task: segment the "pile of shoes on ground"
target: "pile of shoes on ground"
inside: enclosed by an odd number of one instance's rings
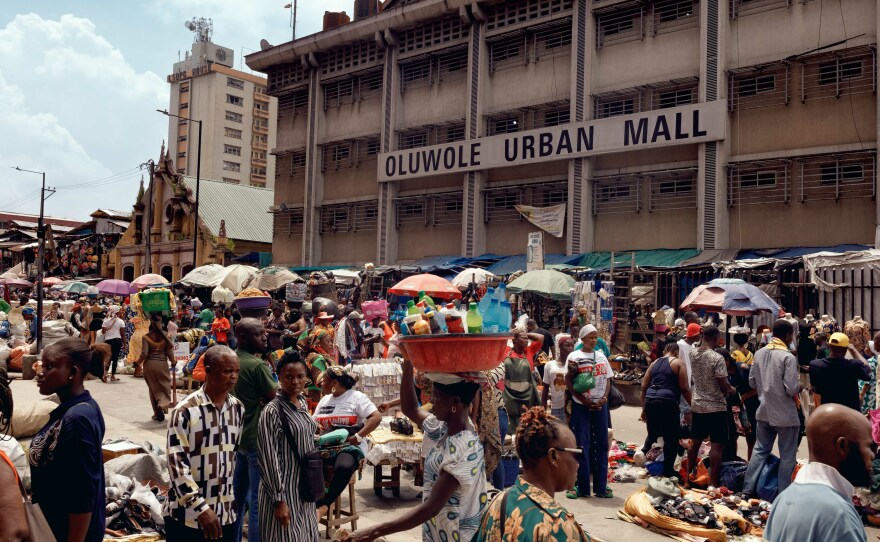
[[[664,515],[694,524],[712,528],[724,528],[729,535],[736,536],[745,534],[741,525],[736,521],[727,522],[722,525],[714,509],[714,505],[721,505],[738,514],[752,525],[748,533],[760,536],[761,530],[765,527],[772,506],[769,502],[758,499],[750,499],[734,494],[725,487],[717,488],[711,487],[704,493],[690,492],[682,497],[662,497],[652,498],[652,503],[657,511]]]

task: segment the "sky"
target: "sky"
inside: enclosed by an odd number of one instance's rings
[[[261,38],[275,45],[291,40],[290,10],[283,7],[288,0],[1,0],[0,5],[0,211],[39,213],[40,175],[16,171],[14,167],[46,173],[46,184],[58,191],[45,202],[46,215],[86,220],[89,214],[99,208],[130,211],[137,194],[139,182],[145,171],[138,167],[149,159],[157,159],[162,141],[168,137],[168,119],[154,110],[169,107],[169,86],[165,79],[172,67],[192,45],[193,35],[183,24],[195,16],[213,19],[213,42],[236,50],[235,68],[249,71],[240,58],[258,49]],[[298,0],[297,33],[300,37],[320,31],[324,11],[352,11],[353,0]]]

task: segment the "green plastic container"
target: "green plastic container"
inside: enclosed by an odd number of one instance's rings
[[[140,299],[143,312],[148,314],[157,312],[166,313],[170,313],[170,296],[168,291],[157,291],[155,292],[146,292],[139,294]]]

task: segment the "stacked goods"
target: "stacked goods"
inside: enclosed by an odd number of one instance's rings
[[[264,316],[271,303],[271,297],[266,293],[256,288],[246,288],[235,297],[234,303],[238,309],[240,314],[245,317],[260,317]]]
[[[165,316],[170,316],[177,312],[175,297],[169,289],[165,288],[151,288],[130,296],[130,307],[140,318],[148,320],[151,313],[161,313]]]

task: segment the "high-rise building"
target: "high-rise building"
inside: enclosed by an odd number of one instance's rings
[[[171,85],[169,112],[184,118],[203,121],[200,177],[221,180],[230,183],[272,188],[274,184],[274,160],[269,160],[269,150],[275,146],[275,131],[277,112],[277,99],[266,95],[266,78],[233,69],[234,50],[214,44],[211,40],[211,22],[205,19],[195,19],[185,24],[197,34],[191,53],[187,53],[185,59],[174,64],[173,73],[166,78]],[[198,149],[198,124],[169,116],[169,147],[178,173],[188,176],[196,177]]]

